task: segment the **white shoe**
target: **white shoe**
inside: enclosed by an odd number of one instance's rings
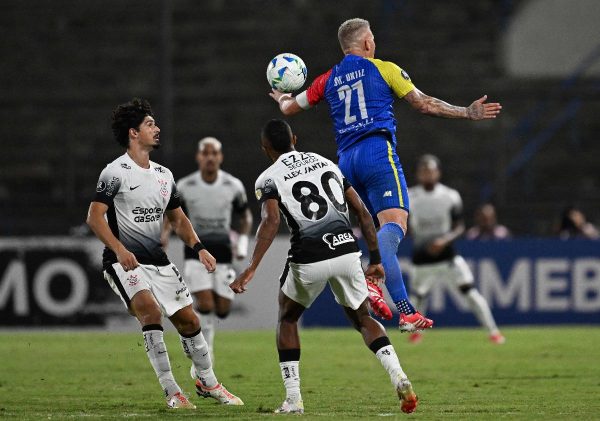
[[[280,407],[273,412],[279,414],[303,414],[304,412],[303,400],[300,398],[296,400],[291,400],[290,398],[286,398]]]
[[[186,409],[196,409],[196,406],[189,401],[186,396],[181,393],[182,392],[177,392],[167,400],[167,407],[173,409],[183,408]]]
[[[212,388],[207,388],[203,386],[200,380],[196,378],[196,393],[200,396],[206,398],[210,397],[225,405],[244,405],[243,401],[238,397],[229,392],[222,384],[218,384],[218,385]]]

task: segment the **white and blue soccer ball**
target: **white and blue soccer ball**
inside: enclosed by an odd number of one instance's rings
[[[305,64],[301,58],[296,55],[289,53],[282,53],[273,58],[270,62],[267,69],[267,79],[271,87],[285,93],[290,93],[299,90],[305,83],[307,76],[307,69]]]

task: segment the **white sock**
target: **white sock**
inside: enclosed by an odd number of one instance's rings
[[[214,345],[215,327],[215,318],[214,314],[210,313],[202,313],[201,316],[201,320],[202,332],[205,339],[208,345],[209,349],[210,357],[214,365],[214,348],[213,343]]]
[[[157,377],[166,397],[172,396],[176,393],[181,391],[174,378],[172,373],[162,330],[145,330],[143,334],[146,352],[151,364],[155,371]]]
[[[219,384],[212,368],[212,364],[207,343],[201,331],[194,336],[188,338],[180,335],[180,339],[182,344],[183,350],[187,357],[191,359],[195,368],[197,378],[208,388],[213,388]]]
[[[286,398],[295,401],[301,399],[300,386],[299,361],[287,361],[279,363],[282,377],[286,391]]]
[[[484,297],[479,292],[476,288],[471,288],[465,296],[472,311],[482,326],[485,326],[491,335],[499,333],[499,331],[496,324],[488,304]]]
[[[375,354],[381,363],[384,368],[388,373],[390,377],[392,384],[396,386],[399,379],[406,379],[407,376],[402,369],[398,358],[394,349],[392,345],[388,345],[379,349]]]

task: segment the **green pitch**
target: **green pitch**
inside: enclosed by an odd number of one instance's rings
[[[307,418],[413,419],[418,420],[461,419],[585,420],[600,419],[600,328],[541,328],[504,329],[508,342],[502,346],[491,345],[481,330],[440,329],[428,332],[420,345],[408,345],[405,335],[390,331],[391,339],[420,398],[420,405],[415,414],[406,415],[400,412],[396,396],[387,376],[372,353],[363,345],[360,336],[352,330],[304,329],[301,368],[302,389]],[[196,411],[166,410],[159,386],[145,354],[141,334],[95,333],[0,333],[0,418],[31,419],[206,419],[233,418],[240,420],[278,417],[269,413],[285,398],[274,342],[274,332],[217,332],[215,371],[220,380],[247,403],[244,407],[225,407],[193,395],[193,384],[188,374],[189,366],[175,334],[167,333],[167,344],[176,378],[198,407]]]

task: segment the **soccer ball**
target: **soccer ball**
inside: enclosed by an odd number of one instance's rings
[[[289,53],[282,53],[273,58],[270,62],[267,69],[267,79],[272,88],[276,89],[282,92],[288,93],[296,91],[302,87],[306,80],[307,76],[307,69],[302,59],[296,55]]]

